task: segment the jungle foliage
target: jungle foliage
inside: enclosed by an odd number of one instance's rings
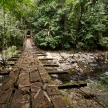
[[[107,0],[36,0],[34,1],[36,12],[34,15],[34,20],[32,24],[33,24],[34,38],[35,42],[39,47],[44,48],[53,48],[51,49],[61,48],[65,49],[74,48],[87,50],[96,49],[108,49],[108,4]]]
[[[22,45],[23,41],[24,33],[28,28],[26,27],[31,26],[33,30],[34,40],[36,44],[37,45],[42,48],[48,48],[55,49],[59,48],[67,49],[71,48],[88,50],[97,49],[108,49],[108,35],[107,37],[108,31],[108,1],[106,0],[0,0],[0,49],[2,50],[13,45],[18,46]]]
[[[28,27],[26,27],[29,22],[30,24],[33,9],[30,0],[0,0],[0,50],[5,50],[14,45],[15,46],[19,47],[23,45],[23,41],[24,33],[27,28]]]

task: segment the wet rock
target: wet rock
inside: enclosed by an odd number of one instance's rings
[[[53,80],[58,83],[56,84],[62,84],[62,81],[61,81],[57,79]]]
[[[82,73],[83,73],[83,69],[79,68],[79,72]]]
[[[4,76],[2,75],[0,75],[0,79],[4,78]]]
[[[62,68],[64,70],[69,70],[71,67],[71,65],[67,65],[64,63],[62,64],[60,64],[60,68]]]
[[[58,78],[58,75],[54,74],[50,75],[55,78]]]
[[[73,74],[77,74],[78,72],[78,70],[74,68],[71,68],[71,71],[68,73]]]
[[[77,61],[74,59],[68,58],[66,62],[72,64],[70,63],[75,63]]]
[[[87,68],[86,64],[85,66],[84,64],[84,68]]]
[[[2,86],[2,83],[0,83],[0,86]]]
[[[47,52],[46,55],[47,53],[47,58],[52,58],[52,57],[51,53]]]
[[[103,73],[108,76],[108,72]]]
[[[99,102],[108,107],[108,93],[98,93],[96,96]]]
[[[88,63],[92,63],[93,61],[94,60],[89,60],[91,59],[87,60]]]
[[[76,69],[80,67],[77,65],[79,64],[76,63],[72,64],[72,68],[76,68]]]
[[[90,66],[95,67],[95,64],[90,64]]]
[[[70,65],[70,63],[68,62],[66,62],[66,65]]]
[[[61,68],[57,68],[57,71],[62,72],[64,70]]]
[[[63,63],[63,59],[61,57],[58,61],[59,63]]]

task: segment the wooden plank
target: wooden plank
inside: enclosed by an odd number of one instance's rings
[[[37,72],[38,73],[37,69],[36,64],[32,64],[32,66],[30,66],[29,70],[30,68],[30,72]]]
[[[53,60],[53,58],[49,58],[43,57],[45,58],[39,58],[39,60]]]
[[[30,82],[33,82],[31,83],[36,82],[42,81],[41,80],[39,74],[36,72],[31,72],[30,75]]]
[[[7,60],[9,61],[18,61],[18,58],[11,58],[9,59]]]
[[[37,93],[33,93],[32,96],[32,108],[53,108],[53,107],[45,95],[43,90],[39,89]]]
[[[47,91],[50,96],[55,95],[60,95],[60,92],[58,88],[56,87],[58,86],[47,86],[46,89],[47,87]]]
[[[48,56],[45,54],[35,54],[38,56]]]
[[[0,108],[7,108],[8,104],[0,104]]]
[[[30,108],[30,98],[29,94],[22,94],[20,90],[16,90],[12,101],[11,104],[11,108]]]
[[[9,76],[6,81],[6,82],[1,88],[2,91],[6,91],[6,93],[9,89],[9,91],[13,89],[13,86],[17,79],[19,73],[19,69],[17,68],[16,68],[10,72]]]
[[[15,62],[13,61],[8,61],[7,65],[14,66],[15,64]]]
[[[52,80],[50,76],[49,77],[48,73],[40,73],[41,78],[44,83],[50,83]]]
[[[9,102],[10,96],[11,98],[12,91],[3,91],[5,92],[0,92],[0,104],[8,104]]]
[[[85,81],[84,83],[80,83],[74,84],[70,83],[62,84],[58,86],[59,89],[63,89],[74,88],[78,88],[87,86],[87,83]]]
[[[47,73],[47,72],[43,66],[39,65],[37,66],[38,68],[38,70],[40,74],[43,73],[41,74],[46,73]]]
[[[10,71],[11,70],[2,70],[4,71],[0,71],[0,75],[9,75]]]
[[[21,65],[21,68],[26,71],[29,71],[29,64],[18,64]]]
[[[43,64],[43,66],[52,67],[59,67],[59,65],[57,64]]]
[[[48,71],[48,74],[68,74],[68,72],[64,71]]]
[[[39,89],[43,88],[43,86],[42,82],[37,82],[33,83],[30,85],[31,89],[31,93],[36,93]]]
[[[69,108],[69,107],[65,102],[64,98],[60,95],[55,95],[51,96],[51,99],[54,106],[54,108]]]
[[[20,73],[18,82],[18,86],[19,88],[28,87],[30,86],[29,75],[28,71],[27,73],[25,72],[21,73]]]

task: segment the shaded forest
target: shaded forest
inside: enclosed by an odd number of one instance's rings
[[[108,31],[108,1],[106,0],[21,0],[23,1],[17,0],[18,1],[14,0],[9,1],[5,0],[1,0],[0,3],[0,15],[1,13],[0,20],[0,49],[2,50],[8,48],[8,47],[13,45],[17,46],[21,46],[23,42],[23,37],[24,39],[25,35],[29,29],[32,29],[33,35],[34,40],[37,46],[41,48],[60,49],[68,49],[72,48],[86,50],[95,50],[93,49],[107,50],[108,48],[108,35],[107,37]]]

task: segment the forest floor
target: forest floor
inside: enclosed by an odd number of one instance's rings
[[[12,63],[13,61],[8,65],[12,64],[14,65],[11,70],[7,76],[0,75],[1,81],[0,83],[4,81],[0,88],[0,108],[53,108],[107,108],[107,102],[108,98],[105,97],[108,96],[107,92],[102,93],[102,90],[101,90],[96,87],[97,83],[97,81],[95,81],[96,75],[99,74],[97,71],[101,71],[104,69],[103,71],[106,72],[108,71],[108,63],[106,59],[100,59],[107,56],[104,54],[105,55],[99,54],[99,55],[92,53],[87,53],[83,54],[80,52],[76,54],[72,54],[71,52],[67,53],[68,52],[60,52],[60,51],[55,53],[53,52],[46,52],[41,50],[36,47],[31,39],[30,39],[25,40],[25,41],[23,50],[20,55],[17,61],[15,61],[15,64]],[[78,87],[82,84],[85,84],[86,86]],[[103,62],[105,67],[101,68],[103,64],[100,63]],[[98,60],[102,60],[99,63]],[[96,72],[96,74],[93,73]]]

